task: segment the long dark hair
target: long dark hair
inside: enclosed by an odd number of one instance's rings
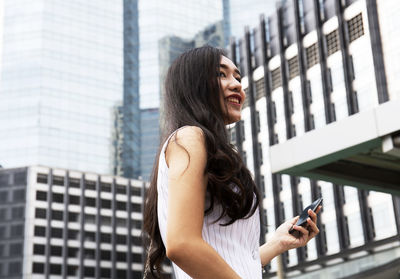
[[[163,117],[165,122],[163,126],[164,130],[162,144],[170,134],[180,127],[187,125],[200,127],[204,135],[207,153],[207,161],[205,172],[208,176],[207,190],[210,197],[210,206],[205,210],[205,214],[211,213],[215,204],[221,205],[222,213],[217,221],[227,216],[227,222],[221,225],[229,225],[240,219],[249,217],[254,214],[259,204],[259,194],[250,173],[232,144],[230,144],[224,120],[224,116],[221,106],[220,94],[221,90],[218,78],[221,55],[227,56],[222,50],[208,46],[187,51],[177,58],[169,69],[165,84],[165,94],[163,98]],[[147,234],[148,248],[147,271],[150,278],[161,278],[161,265],[166,256],[166,250],[161,238],[157,215],[157,189],[158,155],[153,171],[151,183],[146,196],[144,214],[144,233]]]

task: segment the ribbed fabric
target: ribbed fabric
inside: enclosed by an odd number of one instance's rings
[[[218,223],[212,223],[220,216],[221,206],[215,205],[212,213],[205,216],[203,224],[202,233],[203,239],[215,249],[218,253],[235,271],[241,278],[248,279],[262,279],[261,263],[259,255],[259,244],[260,226],[258,209],[250,218],[238,220],[231,225],[227,226],[220,226],[220,224],[226,223],[227,219],[223,218]],[[165,158],[165,149],[169,140],[174,133],[165,142],[160,154],[158,170],[158,180],[157,184],[158,196],[158,219],[161,236],[165,246],[166,242],[167,216],[168,198],[168,168]],[[173,263],[174,274],[176,279],[186,279],[191,277]],[[206,209],[207,207],[208,199],[206,199]]]

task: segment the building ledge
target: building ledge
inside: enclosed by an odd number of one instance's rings
[[[298,137],[293,138],[283,143],[271,146],[270,153],[271,169],[273,173],[307,177],[312,179],[323,180],[338,184],[356,186],[360,188],[385,192],[400,195],[400,100],[393,100],[380,105],[372,109],[358,113],[336,122],[330,124],[322,128],[316,129]]]

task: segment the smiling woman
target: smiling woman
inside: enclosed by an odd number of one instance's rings
[[[241,107],[245,99],[245,94],[240,83],[241,77],[237,68],[222,50],[207,46],[191,50],[183,54],[171,65],[166,78],[164,102],[164,137],[153,173],[152,180],[145,200],[144,223],[144,231],[149,241],[145,278],[161,278],[161,265],[166,256],[172,261],[175,278],[238,278],[261,279],[261,265],[266,265],[273,257],[291,248],[303,246],[318,233],[315,214],[310,212],[309,230],[295,225],[296,218],[281,225],[271,241],[259,247],[260,224],[258,211],[259,193],[250,173],[237,152],[229,141],[226,125],[240,120]],[[287,232],[292,228],[302,234],[297,238]]]

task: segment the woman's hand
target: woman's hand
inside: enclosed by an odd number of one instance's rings
[[[313,238],[320,232],[316,224],[317,220],[317,213],[320,211],[321,207],[320,205],[314,213],[311,209],[308,210],[309,218],[307,219],[307,223],[305,227],[295,225],[299,218],[299,215],[291,220],[287,221],[279,226],[276,231],[273,237],[274,241],[278,241],[280,247],[283,253],[287,250],[304,246]],[[288,232],[292,228],[296,231],[292,234],[289,234]]]
[[[259,248],[260,255],[262,266],[264,266],[270,262],[273,258],[282,253],[290,249],[301,247],[306,245],[308,241],[315,237],[319,232],[319,230],[316,225],[317,218],[317,214],[320,210],[322,206],[319,206],[315,213],[311,210],[308,211],[310,218],[307,219],[307,224],[305,228],[300,226],[295,225],[300,216],[298,216],[280,225],[275,232],[271,239]],[[293,227],[295,231],[293,234],[289,234],[289,230]]]

